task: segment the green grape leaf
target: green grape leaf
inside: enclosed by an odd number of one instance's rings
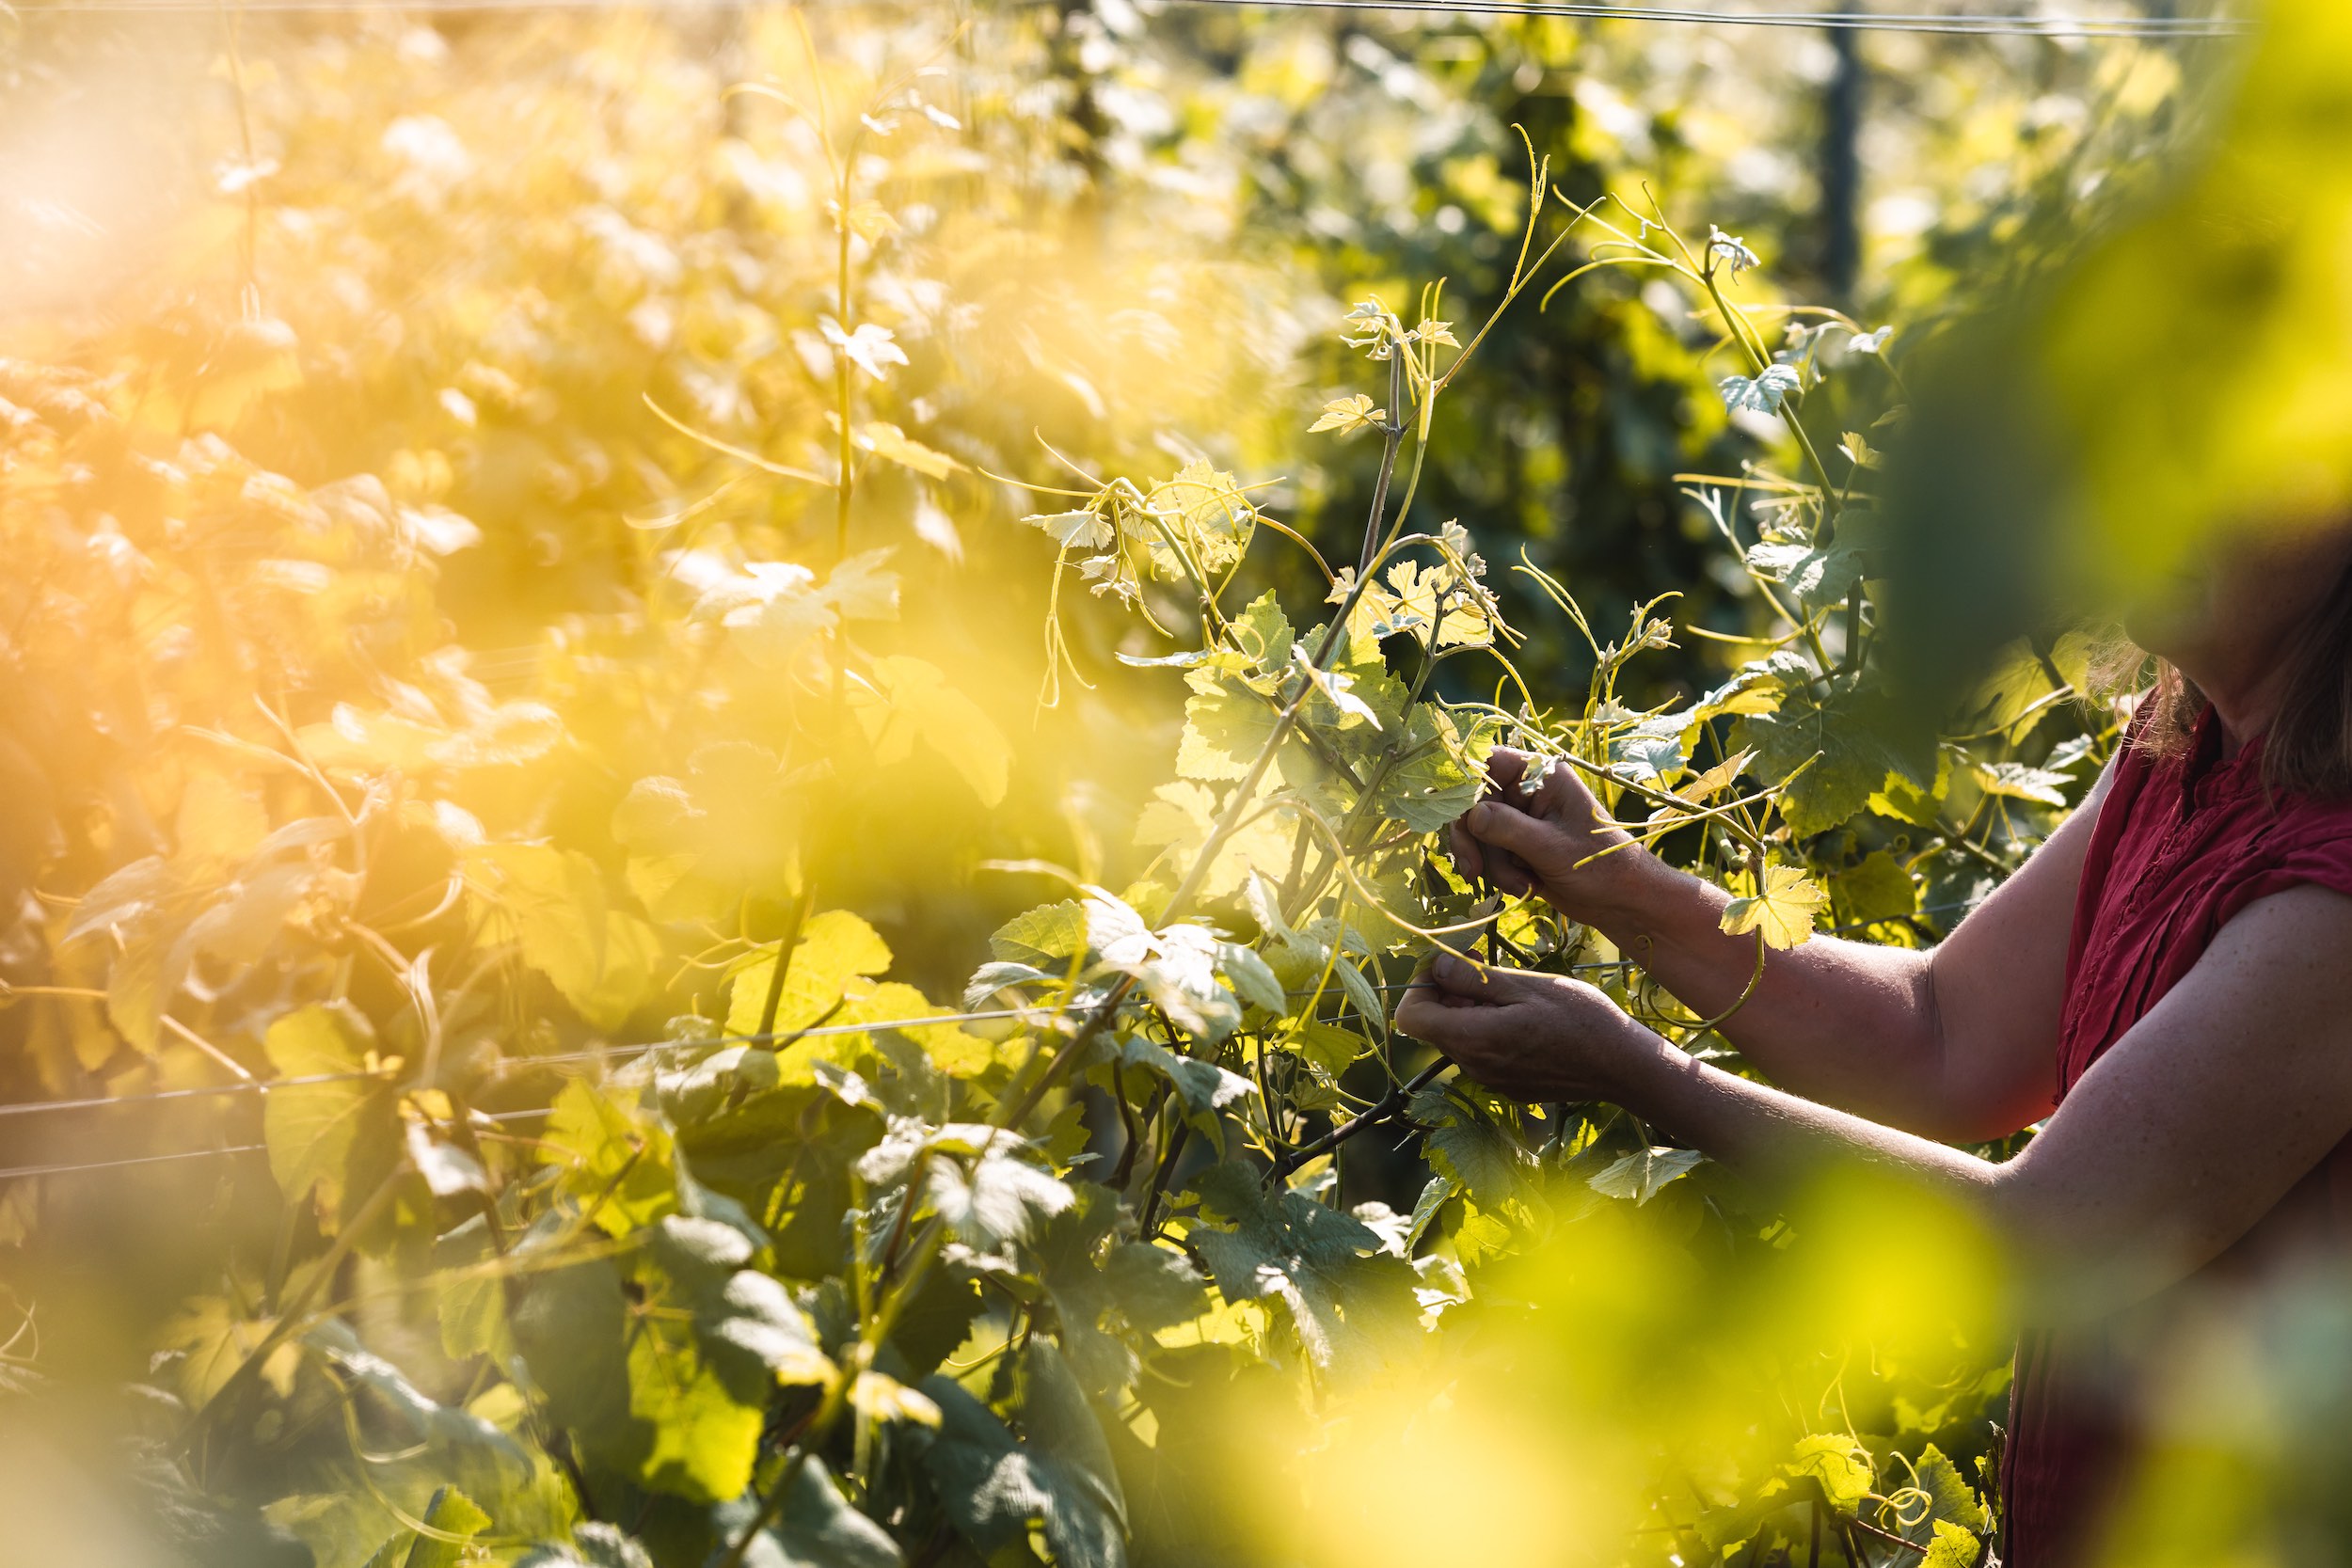
[[[988,1408],[948,1378],[934,1376],[922,1386],[941,1407],[943,1426],[924,1459],[952,1522],[977,1550],[990,1555],[1021,1539],[1031,1525],[1041,1528],[1057,1568],[1124,1568],[1126,1522],[1124,1497],[1098,1418],[1057,1350],[1047,1340],[1032,1338],[1021,1363],[1020,1411],[1028,1438],[1020,1442]]]
[[[1654,1146],[1624,1156],[1590,1179],[1589,1186],[1605,1196],[1633,1199],[1638,1206],[1646,1204],[1665,1185],[1692,1170],[1705,1157],[1695,1149]]]
[[[1447,826],[1473,805],[1484,784],[1480,766],[1494,743],[1494,728],[1482,719],[1465,735],[1450,713],[1433,703],[1415,705],[1398,740],[1399,755],[1375,790],[1374,809],[1382,816],[1398,820],[1419,832],[1434,832]]]
[[[381,1405],[405,1425],[410,1441],[481,1449],[497,1462],[509,1481],[523,1481],[531,1473],[532,1460],[516,1441],[491,1422],[466,1410],[442,1405],[420,1390],[396,1365],[365,1348],[348,1325],[340,1319],[327,1318],[303,1334],[300,1343],[308,1350],[335,1368],[343,1378],[367,1388]]]
[[[594,1203],[596,1223],[616,1238],[655,1221],[676,1207],[673,1137],[658,1119],[585,1079],[575,1079],[559,1092],[543,1135],[552,1161],[569,1165],[564,1179],[583,1203]]]
[[[652,1435],[632,1412],[628,1357],[629,1309],[618,1270],[610,1259],[601,1259],[516,1275],[511,1329],[531,1383],[540,1390],[554,1421],[570,1432],[580,1454],[607,1467],[634,1470]]]
[[[2068,804],[2065,787],[2071,781],[2066,774],[2014,762],[1978,763],[1972,770],[1975,781],[1986,794],[2061,809]]]
[[[1488,1211],[1527,1198],[1527,1183],[1536,1165],[1533,1156],[1502,1128],[1443,1091],[1426,1090],[1414,1097],[1408,1111],[1414,1120],[1432,1127],[1422,1145],[1432,1169]]]
[[[396,1108],[399,1091],[387,1076],[291,1084],[274,1090],[264,1101],[263,1125],[272,1173],[289,1202],[301,1202],[315,1187],[322,1204],[330,1212],[349,1213],[392,1173],[399,1157],[401,1132]],[[373,1036],[364,1018],[347,1005],[316,1004],[279,1017],[265,1033],[264,1049],[280,1078],[300,1079],[358,1072],[366,1069]]]
[[[810,1454],[794,1479],[778,1521],[755,1539],[744,1558],[745,1568],[902,1568],[904,1557],[886,1530],[850,1503],[821,1459]],[[749,1504],[719,1511],[729,1538],[748,1521]]]
[[[1866,574],[1868,560],[1865,548],[1842,519],[1839,536],[1828,546],[1795,543],[1763,542],[1747,549],[1744,557],[1749,567],[1763,578],[1786,584],[1804,610],[1820,610],[1844,600]]]
[[[990,938],[991,951],[997,959],[1051,969],[1082,956],[1088,947],[1084,911],[1075,900],[1063,900],[1031,909],[1005,923]]]
[[[1932,752],[1916,746],[1904,722],[1883,701],[1842,688],[1819,700],[1804,687],[1786,690],[1775,712],[1742,716],[1735,729],[1733,745],[1756,749],[1757,775],[1776,782],[1804,768],[1779,798],[1781,815],[1793,834],[1803,837],[1836,828],[1862,810],[1893,776],[1922,784],[1933,776]]]
[[[1247,1097],[1255,1090],[1248,1080],[1228,1070],[1214,1062],[1178,1053],[1139,1036],[1130,1035],[1120,1040],[1120,1061],[1126,1066],[1142,1068],[1169,1082],[1191,1115],[1203,1115]]]
[[[1170,479],[1154,484],[1146,498],[1146,506],[1190,554],[1194,566],[1213,580],[1239,561],[1247,550],[1258,514],[1233,477],[1203,460],[1190,463]],[[1137,532],[1147,545],[1156,575],[1166,581],[1183,581],[1188,576],[1157,530],[1145,524]]]
[[[628,1396],[630,1414],[652,1432],[652,1440],[640,1464],[638,1475],[650,1487],[708,1503],[738,1497],[750,1482],[763,1418],[766,1390],[763,1386],[746,1402],[690,1326],[649,1314],[636,1321],[628,1350]]]
[[[1360,1035],[1338,1025],[1313,1021],[1301,1022],[1284,1042],[1327,1078],[1336,1079],[1370,1048],[1370,1042]]]
[[[993,1251],[1008,1241],[1026,1240],[1042,1221],[1068,1209],[1075,1200],[1072,1189],[1050,1172],[1009,1153],[992,1149],[969,1170],[951,1159],[934,1157],[930,1163],[925,1193],[930,1205],[958,1238],[978,1250]]]
[[[1270,672],[1280,672],[1289,665],[1295,641],[1295,633],[1273,591],[1268,589],[1230,624],[1233,643],[1253,664]]]
[[[648,925],[619,911],[609,911],[601,874],[587,855],[537,845],[504,844],[477,847],[468,857],[468,875],[493,924],[510,927],[520,943],[525,961],[545,974],[581,1017],[599,1029],[619,1029],[652,988],[662,957],[659,936]]]
[[[1217,947],[1217,968],[1235,994],[1245,1003],[1258,1006],[1279,1018],[1288,1013],[1288,1002],[1281,981],[1259,953],[1248,946],[1232,942],[1220,942]]]
[[[1755,894],[1731,899],[1721,915],[1721,928],[1728,935],[1760,931],[1768,947],[1786,950],[1804,943],[1813,933],[1815,917],[1828,903],[1828,895],[1798,867],[1775,864],[1765,867],[1763,887]]]
[[[1919,1568],[1973,1568],[1979,1555],[1980,1544],[1976,1535],[1960,1526],[1941,1519],[1932,1523],[1932,1536]]]
[[[1379,1235],[1361,1222],[1294,1191],[1263,1192],[1256,1174],[1238,1164],[1217,1164],[1205,1169],[1192,1183],[1204,1221],[1186,1236],[1207,1265],[1229,1303],[1272,1298],[1285,1306],[1303,1348],[1318,1365],[1327,1367],[1364,1338],[1367,1321],[1377,1322],[1384,1313],[1410,1306],[1411,1270],[1387,1251]]]
[[[1914,879],[1889,851],[1881,849],[1872,851],[1857,866],[1834,874],[1831,883],[1845,914],[1853,921],[1874,921],[1899,919],[1915,914],[1919,904]]]
[[[1194,1320],[1206,1305],[1205,1283],[1183,1254],[1167,1247],[1131,1241],[1112,1247],[1101,1264],[1101,1275],[1108,1292],[1130,1325],[1148,1333]]]
[[[1932,1442],[1925,1447],[1915,1465],[1916,1484],[1931,1497],[1929,1513],[1906,1536],[1922,1544],[1931,1544],[1928,1524],[1949,1525],[1966,1533],[1980,1533],[1992,1528],[1992,1515],[1955,1465]]]
[[[434,1269],[441,1277],[436,1292],[436,1309],[443,1353],[455,1361],[478,1354],[501,1353],[508,1345],[504,1291],[501,1279],[488,1275],[464,1273],[491,1262],[498,1255],[485,1216],[477,1213],[436,1240],[432,1256]]]
[[[1746,410],[1765,414],[1777,414],[1786,397],[1799,387],[1800,374],[1794,366],[1777,363],[1767,367],[1755,377],[1734,375],[1723,378],[1717,386],[1727,411]]]
[[[1191,670],[1185,677],[1193,694],[1185,704],[1185,721],[1176,759],[1176,771],[1183,779],[1205,781],[1240,780],[1273,735],[1279,717],[1266,698],[1240,682],[1239,678],[1212,668]]]

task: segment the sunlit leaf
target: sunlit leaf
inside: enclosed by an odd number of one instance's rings
[[[1804,943],[1812,934],[1815,917],[1828,903],[1828,895],[1800,868],[1773,863],[1765,868],[1762,888],[1756,893],[1733,899],[1725,908],[1721,918],[1722,930],[1734,936],[1759,930],[1769,947],[1786,949]]]

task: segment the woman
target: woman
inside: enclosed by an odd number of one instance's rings
[[[1528,1101],[1615,1101],[1732,1165],[1772,1179],[1853,1158],[1890,1167],[1968,1202],[2074,1309],[2030,1330],[2019,1347],[2004,1470],[2009,1568],[2047,1568],[2078,1560],[2131,1457],[2128,1340],[2201,1276],[2222,1276],[2315,1242],[2352,1257],[2352,526],[2245,542],[2130,626],[2170,668],[2083,807],[1938,947],[1928,953],[1821,939],[1771,956],[1754,995],[1722,1030],[1775,1088],[1723,1071],[1677,1051],[1588,984],[1442,958],[1398,1009],[1397,1028],[1449,1053],[1478,1082]],[[1554,764],[1531,795],[1517,788],[1531,758],[1500,752],[1490,766],[1497,787],[1454,831],[1457,859],[1509,892],[1538,892],[1569,918],[1597,927],[1688,1006],[1708,1017],[1733,1006],[1754,974],[1754,942],[1720,930],[1726,895],[1635,849],[1587,859],[1622,839],[1574,773]],[[1945,1146],[1999,1138],[2047,1118],[2022,1154],[1995,1164]]]

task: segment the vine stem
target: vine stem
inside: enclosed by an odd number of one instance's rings
[[[1375,1105],[1273,1163],[1265,1180],[1271,1184],[1373,1126],[1398,1114],[1413,1096],[1428,1086],[1440,1073],[1453,1065],[1451,1059],[1441,1055],[1407,1081],[1394,1087]]]
[[[771,1037],[791,960],[814,901],[815,890],[813,878],[804,886],[795,904],[778,946],[755,1034],[762,1037]]]

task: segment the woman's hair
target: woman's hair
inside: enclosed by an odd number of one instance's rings
[[[2347,566],[2331,593],[2309,616],[2295,642],[2288,683],[2278,712],[2263,741],[2261,770],[2266,788],[2318,798],[2352,799],[2352,565]],[[2157,660],[2155,684],[2143,702],[2144,722],[2138,723],[2136,744],[2161,756],[2184,753],[2197,722],[2209,705],[2202,692],[2169,663]]]

